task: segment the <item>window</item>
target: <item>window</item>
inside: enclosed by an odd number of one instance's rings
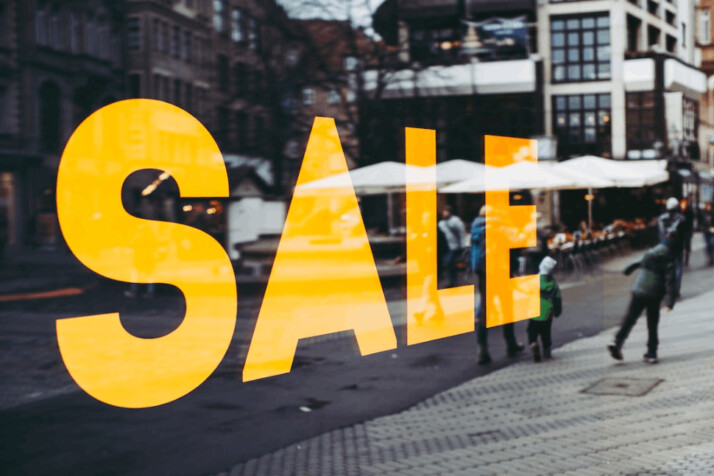
[[[345,57],[343,67],[345,71],[354,71],[357,67],[358,63],[358,59],[357,58],[352,56],[347,56],[349,57]]]
[[[601,155],[610,153],[610,109],[610,94],[587,94],[581,95],[553,96],[554,120],[554,129],[558,139],[559,154],[566,155],[591,153]]]
[[[242,97],[246,92],[246,71],[244,63],[239,62],[234,64],[234,77],[233,81],[236,87],[236,95]]]
[[[634,52],[638,51],[639,47],[639,39],[642,21],[637,18],[627,14],[627,51]]]
[[[60,13],[58,8],[55,4],[51,10],[50,21],[49,37],[50,41],[50,47],[57,49],[64,49],[64,34],[63,25],[61,25]]]
[[[162,52],[168,54],[170,49],[169,26],[167,22],[162,22],[161,28],[162,44]]]
[[[247,117],[245,112],[239,110],[235,115],[236,139],[237,151],[241,152],[246,150],[246,144],[247,142],[246,138],[247,134]]]
[[[190,62],[192,61],[192,33],[186,30],[183,37],[184,43],[182,49],[182,56],[185,61]]]
[[[60,145],[61,135],[61,105],[60,90],[56,83],[50,82],[44,82],[40,88],[39,94],[40,106],[40,131],[41,145],[43,150],[49,152],[58,152]]]
[[[140,18],[136,17],[129,17],[127,20],[127,46],[129,50],[139,50],[141,47],[141,27]],[[87,36],[88,41],[87,45],[91,48],[91,43],[93,39],[88,31]],[[89,30],[89,26],[90,22],[88,21],[87,29]]]
[[[610,40],[609,17],[607,13],[597,15],[583,16],[551,17],[551,26],[552,76],[554,82],[567,82],[602,80],[611,78],[610,61]]]
[[[675,15],[672,11],[666,10],[665,15],[665,19],[666,23],[674,27],[676,27],[676,22]]]
[[[708,45],[711,41],[711,35],[710,10],[699,10],[699,42],[704,45]]]
[[[666,50],[670,53],[676,53],[676,41],[677,41],[675,37],[670,35],[666,35]]]
[[[229,78],[229,72],[228,59],[226,55],[218,55],[218,68],[219,86],[222,91],[228,92]]]
[[[224,18],[224,12],[225,0],[214,0],[213,3],[214,9],[214,13],[213,20],[214,28],[217,32],[222,33],[225,31]]]
[[[260,37],[259,26],[258,21],[253,18],[250,18],[248,24],[249,25],[248,32],[248,45],[251,50],[256,51],[260,48]]]
[[[648,92],[631,92],[626,94],[626,137],[628,150],[645,150],[654,148],[653,145],[657,140],[655,133],[655,93],[650,91]]]
[[[138,74],[130,74],[128,78],[129,80],[129,94],[131,98],[137,98],[141,97],[141,76]]]
[[[179,26],[174,26],[173,29],[173,57],[178,59],[181,55],[181,34]]]
[[[163,97],[161,89],[161,84],[162,84],[160,75],[154,74],[153,77],[154,94],[153,95],[154,99],[163,99]]]
[[[159,52],[163,50],[162,40],[161,31],[160,33],[161,26],[159,18],[153,18],[153,28],[152,33],[153,39],[154,51]]]
[[[48,32],[49,28],[48,23],[48,15],[47,6],[41,3],[38,7],[36,14],[35,21],[35,39],[38,44],[42,45],[46,45],[48,42]]]
[[[683,135],[683,140],[688,141],[696,142],[698,139],[698,103],[690,98],[684,97],[683,100],[683,115],[682,119]]]
[[[184,107],[187,111],[192,112],[194,108],[193,99],[193,85],[188,81],[185,85]]]
[[[659,29],[650,25],[649,27],[648,25],[648,47],[651,48],[656,45],[659,45],[660,41],[660,37],[661,33]]]
[[[70,19],[71,35],[70,40],[70,44],[71,52],[78,55],[81,51],[82,43],[82,29],[81,20],[80,16],[76,12],[72,12]]]
[[[339,91],[335,88],[331,88],[329,92],[328,99],[328,104],[333,105],[340,103],[341,98],[340,95]]]
[[[314,91],[313,89],[308,87],[309,88],[303,88],[302,93],[302,100],[304,105],[313,105],[314,103]]]
[[[647,5],[647,9],[649,13],[655,16],[658,16],[659,10],[659,3],[656,2],[652,0],[648,0]]]
[[[180,79],[175,79],[174,82],[173,92],[174,94],[173,103],[178,106],[183,107],[182,96],[182,84]]]
[[[234,42],[238,43],[244,41],[243,26],[242,22],[243,20],[242,15],[242,11],[238,9],[233,9],[231,13],[231,37]]]

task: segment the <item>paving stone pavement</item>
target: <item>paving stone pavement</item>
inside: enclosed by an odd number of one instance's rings
[[[521,474],[634,475],[690,475],[711,474],[714,470],[714,348],[714,291],[680,302],[672,313],[661,316],[659,364],[653,366],[642,362],[646,339],[646,320],[642,315],[625,346],[623,364],[612,360],[605,348],[614,334],[613,328],[593,337],[581,339],[554,350],[553,360],[537,364],[527,360],[468,382],[426,400],[405,411],[327,433],[233,467],[224,475],[436,475],[440,474],[483,475]],[[662,380],[643,396],[595,395],[582,391],[604,378],[624,379],[625,383],[640,379]],[[318,417],[315,413],[306,413],[305,418]]]

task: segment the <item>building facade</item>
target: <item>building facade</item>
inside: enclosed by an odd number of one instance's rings
[[[43,0],[12,1],[0,4],[0,63],[0,182],[0,219],[7,223],[8,243],[53,246],[60,240],[54,210],[54,185],[62,148],[76,126],[97,108],[125,97],[124,1],[103,1],[73,0],[60,2]]]

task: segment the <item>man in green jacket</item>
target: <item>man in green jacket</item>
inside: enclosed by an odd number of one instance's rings
[[[639,271],[632,288],[632,296],[629,307],[621,326],[615,337],[614,342],[607,347],[613,359],[622,360],[622,346],[643,310],[646,308],[648,331],[647,353],[643,356],[646,363],[657,363],[658,329],[661,300],[666,296],[666,311],[669,312],[674,307],[677,292],[676,287],[676,275],[674,245],[676,237],[670,232],[661,243],[648,250],[641,259],[626,268],[625,272],[627,276],[639,267]]]

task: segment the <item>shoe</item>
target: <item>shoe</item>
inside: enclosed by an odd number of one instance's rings
[[[549,347],[544,347],[543,350],[543,358],[547,360],[551,358],[551,348]]]
[[[541,360],[541,355],[540,348],[537,342],[530,344],[532,354],[534,362],[540,362]]]
[[[613,343],[607,346],[607,347],[612,357],[613,358],[617,360],[623,360],[623,358],[621,350],[621,346],[616,343]]]
[[[525,349],[525,346],[521,343],[516,343],[514,347],[509,347],[507,354],[510,357],[514,357]]]
[[[478,357],[478,364],[481,365],[486,365],[491,364],[492,360],[488,352],[488,351],[481,349],[483,350],[479,350]]]
[[[658,359],[656,353],[654,352],[647,352],[647,353],[643,355],[643,360],[647,363],[651,364],[655,364],[658,363]]]

